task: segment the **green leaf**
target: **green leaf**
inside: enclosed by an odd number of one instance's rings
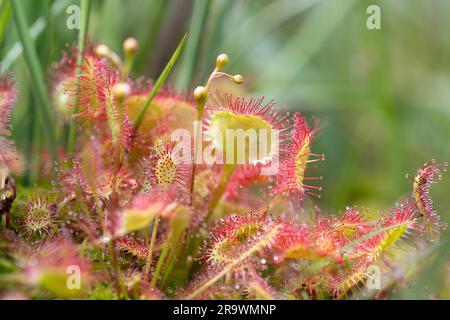
[[[9,4],[6,0],[2,0],[1,2],[0,0],[0,45],[1,45],[5,32],[6,29],[8,25],[10,18],[11,9]]]
[[[3,59],[0,64],[5,68],[9,68],[16,60],[19,57],[23,50],[23,48],[20,42],[16,42],[11,48]],[[28,30],[28,32],[33,40],[37,38],[44,30],[47,24],[47,20],[42,16],[36,20]],[[59,0],[52,3],[50,10],[52,16],[55,17],[60,14],[64,10],[65,10],[70,3],[70,0]]]
[[[28,29],[23,6],[25,2],[17,0],[10,0],[10,2],[16,27],[23,47],[25,60],[32,79],[39,108],[39,115],[47,141],[47,142],[53,161],[57,161],[56,142],[49,99],[47,93],[43,73],[34,44]]]
[[[169,61],[155,83],[149,95],[145,104],[142,108],[134,124],[134,130],[137,131],[142,122],[146,111],[150,105],[152,101],[164,83],[171,71],[174,65],[178,59],[184,47],[185,42],[188,34],[186,33]]]
[[[181,67],[179,76],[177,80],[177,89],[179,90],[186,89],[190,85],[196,65],[199,49],[202,42],[205,26],[210,0],[195,0],[194,6],[189,29],[190,34],[190,38],[186,45],[186,51],[181,62]]]

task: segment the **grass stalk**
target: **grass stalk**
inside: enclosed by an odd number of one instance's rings
[[[149,276],[150,274],[151,266],[153,258],[153,254],[158,230],[159,224],[160,219],[157,217],[153,225],[152,233],[148,252],[147,259],[145,267],[145,275]]]
[[[23,48],[19,40],[13,45],[0,63],[3,67],[8,68],[12,65],[23,52]],[[41,16],[29,27],[28,31],[30,35],[33,40],[37,38],[44,30],[47,24],[47,22],[45,18]],[[53,2],[50,8],[51,14],[54,18],[58,15],[70,5],[70,0],[58,0]]]
[[[152,101],[162,86],[165,82],[172,69],[174,65],[178,59],[184,47],[185,42],[188,34],[186,33],[183,37],[177,48],[169,61],[162,72],[153,86],[151,91],[146,101],[134,123],[134,131],[138,130],[143,120],[145,114]]]
[[[112,266],[114,270],[115,276],[115,287],[118,297],[118,299],[121,299],[122,295],[126,297],[127,299],[127,294],[125,286],[123,282],[119,261],[114,245],[113,240],[112,240],[108,242],[108,248],[110,252],[110,257]]]
[[[23,47],[25,60],[33,81],[39,108],[39,114],[42,123],[45,136],[47,140],[47,144],[53,161],[57,161],[57,147],[52,118],[51,110],[43,74],[42,70],[34,44],[29,33],[24,10],[24,2],[17,0],[10,0],[13,15],[16,27]]]
[[[176,86],[179,91],[187,88],[191,83],[196,65],[199,49],[202,43],[202,36],[205,29],[205,24],[208,12],[210,1],[208,0],[195,0],[189,28],[190,38],[186,45],[186,51],[181,62],[181,67],[179,76],[177,80]]]
[[[10,19],[11,11],[11,9],[9,3],[5,0],[1,0],[0,3],[0,45],[2,44],[3,38]]]
[[[164,244],[156,266],[155,271],[152,278],[151,283],[155,287],[157,283],[158,282],[160,273],[164,262],[166,259],[172,239],[172,233],[170,233],[167,239]]]

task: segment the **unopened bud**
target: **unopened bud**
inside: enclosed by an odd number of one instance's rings
[[[227,55],[228,54],[222,54],[218,55],[217,59],[216,60],[216,69],[220,70],[228,64],[229,59]]]
[[[198,86],[194,91],[194,97],[197,103],[199,104],[203,103],[206,98],[207,94],[207,92],[206,88],[202,86]]]
[[[103,57],[107,57],[109,54],[109,49],[106,45],[102,44],[97,46],[95,51],[98,56]]]
[[[245,78],[241,75],[235,75],[233,76],[233,80],[236,84],[240,84],[243,83],[244,79]]]
[[[137,40],[135,38],[131,37],[125,40],[123,44],[123,49],[126,55],[131,55],[135,54],[138,49],[139,45]]]
[[[130,93],[131,89],[128,83],[118,83],[114,85],[112,91],[115,98],[119,100],[122,100],[127,97]]]

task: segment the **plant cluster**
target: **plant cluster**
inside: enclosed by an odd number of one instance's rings
[[[212,89],[212,83],[219,77],[240,85],[244,77],[223,72],[228,62],[227,54],[219,55],[214,69],[206,84],[195,89],[193,99],[184,97],[161,83],[132,78],[129,72],[139,44],[133,38],[124,41],[124,56],[120,57],[104,45],[88,44],[84,50],[70,49],[51,70],[50,94],[55,115],[64,120],[69,128],[67,148],[58,151],[64,161],[58,162],[48,176],[53,181],[51,189],[26,192],[14,183],[13,176],[20,168],[17,152],[9,138],[9,120],[18,88],[10,74],[2,73],[0,83],[0,215],[6,217],[1,238],[1,259],[7,271],[0,275],[0,288],[4,294],[36,298],[147,299],[341,299],[365,292],[366,297],[385,297],[395,285],[408,280],[415,268],[401,268],[410,256],[426,250],[427,243],[437,240],[445,225],[433,208],[430,192],[431,184],[439,180],[448,165],[431,161],[423,165],[412,179],[412,193],[389,210],[378,211],[348,206],[342,213],[330,214],[320,209],[313,201],[320,197],[322,177],[314,174],[315,166],[325,159],[323,154],[313,152],[312,145],[320,128],[319,120],[308,121],[299,113],[289,114],[273,102],[260,98],[246,99]],[[192,123],[197,120],[201,122],[206,140],[213,146],[212,154],[228,153],[217,140],[229,129],[263,129],[267,132],[279,132],[279,147],[262,160],[245,151],[246,164],[212,164],[186,163],[170,136],[175,129],[184,128],[196,136]],[[262,175],[262,171],[276,152],[281,164],[276,175]],[[194,153],[205,140],[191,139]],[[369,289],[378,281],[380,285],[373,292]]]

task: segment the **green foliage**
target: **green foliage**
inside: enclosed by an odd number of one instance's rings
[[[325,178],[324,189],[337,191],[324,193],[319,205],[330,210],[339,210],[348,204],[384,209],[397,200],[398,195],[408,193],[410,184],[402,175],[403,171],[411,172],[432,155],[440,162],[450,158],[449,129],[450,40],[448,36],[450,3],[441,2],[431,5],[426,1],[414,0],[379,1],[382,12],[382,30],[366,29],[366,8],[372,1],[343,0],[332,4],[326,0],[296,1],[291,0],[235,1],[228,0],[194,1],[191,7],[182,0],[156,0],[123,2],[114,0],[92,2],[89,24],[84,20],[82,31],[68,29],[66,25],[68,0],[56,0],[46,5],[44,1],[22,0],[0,1],[0,63],[13,70],[21,89],[13,119],[13,138],[25,161],[25,170],[18,182],[22,187],[36,184],[51,187],[39,177],[49,158],[37,151],[45,147],[56,161],[58,148],[65,146],[70,134],[65,126],[57,123],[48,98],[50,63],[60,60],[65,44],[82,43],[85,31],[96,41],[103,42],[118,53],[125,37],[135,36],[141,44],[131,73],[158,79],[134,126],[138,127],[146,110],[164,83],[175,83],[178,89],[186,92],[207,77],[218,53],[225,51],[230,55],[230,67],[244,73],[249,80],[244,89],[230,88],[245,95],[262,93],[289,107],[291,111],[301,111],[307,115],[322,114],[328,125],[314,147],[327,155],[327,160],[318,170]],[[431,275],[445,276],[442,266],[448,262],[449,234],[446,230],[443,235],[445,241],[430,254],[433,258],[409,293],[399,293],[399,297],[423,298],[427,293],[427,284],[440,285]],[[442,215],[443,220],[450,220],[450,199],[447,195],[450,181],[446,179],[434,194],[436,208]],[[91,298],[112,297],[112,288],[97,287]],[[0,256],[0,270],[9,268],[9,261]],[[185,51],[179,63],[175,64],[185,44]],[[188,31],[189,39],[178,40]]]

